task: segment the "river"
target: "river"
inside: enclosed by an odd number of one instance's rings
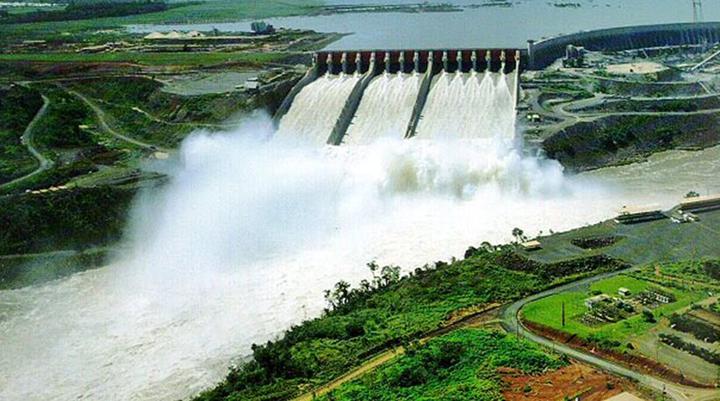
[[[328,49],[422,48],[525,47],[528,40],[595,29],[629,25],[681,22],[692,22],[693,17],[691,1],[667,0],[581,0],[548,2],[537,0],[511,1],[512,7],[488,7],[464,8],[462,12],[420,13],[399,13],[387,12],[317,16],[302,16],[265,19],[278,28],[307,29],[322,32],[335,32],[351,34],[329,45]],[[211,31],[216,28],[222,31],[250,31],[250,21],[198,24],[132,25],[126,28],[132,32],[148,32],[177,30],[188,31],[192,30]],[[703,4],[704,21],[720,20],[720,2],[707,2]],[[444,0],[443,2],[464,6],[486,4],[477,0]],[[580,7],[556,7],[560,3],[577,3]],[[331,1],[331,3],[360,4],[366,1]],[[398,2],[372,1],[373,4]]]
[[[171,182],[162,192],[142,194],[130,219],[123,257],[106,267],[40,286],[0,293],[0,400],[123,400],[162,401],[186,398],[222,379],[230,362],[247,356],[251,344],[273,339],[293,324],[320,314],[324,306],[323,291],[342,279],[355,283],[369,275],[364,263],[373,260],[401,265],[405,273],[425,263],[462,255],[468,246],[486,242],[510,241],[512,228],[519,227],[531,236],[542,232],[566,230],[612,217],[621,205],[657,203],[669,208],[691,190],[703,193],[720,191],[720,147],[697,152],[671,151],[652,156],[649,162],[599,170],[576,176],[565,175],[558,163],[528,154],[504,140],[454,138],[406,140],[369,135],[371,143],[328,148],[314,142],[266,141],[273,133],[269,119],[260,117],[229,133],[198,133],[185,140],[178,161],[170,161]],[[273,24],[329,31],[358,32],[331,46],[339,47],[517,46],[532,37],[579,29],[633,23],[689,20],[692,6],[676,0],[584,2],[578,9],[552,7],[543,2],[518,2],[510,8],[485,7],[458,13],[344,15],[274,19]],[[718,15],[715,3],[706,5],[706,14]],[[167,27],[171,29],[203,29],[199,26]],[[222,27],[240,30],[246,22]]]

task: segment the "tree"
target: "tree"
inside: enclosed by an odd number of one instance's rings
[[[650,311],[646,309],[645,308],[642,312],[643,317],[645,321],[646,322],[650,323],[654,323],[657,321],[656,320],[653,313]]]
[[[343,280],[336,283],[333,291],[327,290],[324,293],[325,298],[329,305],[331,309],[334,309],[341,306],[345,305],[349,301],[350,297],[350,284]]]
[[[527,241],[527,237],[524,235],[524,231],[521,229],[516,227],[512,230],[512,234],[515,239],[515,243],[516,241],[518,243]]]
[[[384,287],[392,283],[399,281],[400,277],[400,266],[384,266],[381,270],[381,276]]]

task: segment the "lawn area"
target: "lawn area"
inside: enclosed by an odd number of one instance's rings
[[[653,309],[654,316],[658,319],[663,316],[668,316],[673,313],[707,297],[707,293],[699,290],[662,287],[650,282],[623,274],[592,284],[589,289],[562,293],[538,300],[525,306],[522,311],[523,318],[528,321],[550,327],[554,329],[577,335],[584,339],[609,347],[623,348],[632,337],[642,334],[656,325],[656,322],[647,322],[637,307],[636,313],[626,319],[617,322],[590,326],[580,320],[588,310],[584,303],[586,299],[596,294],[602,293],[611,296],[618,296],[618,289],[622,287],[628,288],[633,295],[651,288],[659,288],[665,292],[673,294],[676,298],[675,302],[665,304]],[[562,325],[562,303],[565,304],[566,319],[565,326]]]
[[[650,283],[625,275],[619,275],[593,284],[591,287],[591,291],[599,291],[605,294],[616,296],[619,288],[626,288],[630,290],[632,294],[636,294],[647,289],[650,285]]]
[[[259,64],[280,61],[288,54],[275,52],[271,53],[253,52],[230,53],[216,52],[178,52],[156,53],[132,52],[118,52],[116,53],[98,53],[92,54],[70,53],[30,53],[0,54],[0,61],[64,62],[121,62],[145,65],[159,65],[200,66],[234,62],[238,63]]]

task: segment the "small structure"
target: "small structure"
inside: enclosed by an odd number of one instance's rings
[[[532,241],[527,241],[520,244],[520,245],[524,250],[529,251],[533,251],[537,250],[542,249],[542,244],[537,240],[530,240]]]
[[[254,34],[261,35],[271,34],[275,33],[275,29],[273,25],[265,23],[264,21],[257,21],[259,22],[255,22],[251,23],[251,30],[252,30]]]
[[[588,309],[592,309],[602,302],[606,302],[611,298],[607,295],[605,294],[601,294],[589,298],[584,301],[585,305]]]
[[[563,67],[569,67],[578,68],[584,66],[584,58],[586,51],[584,47],[580,46],[570,45],[566,45],[566,55],[563,61]]]
[[[615,219],[616,223],[627,224],[631,224],[661,219],[665,217],[660,209],[659,205],[651,205],[647,206],[624,206],[620,209],[619,214]]]
[[[674,296],[659,290],[654,289],[650,289],[639,294],[639,298],[642,304],[649,304],[655,302],[661,304],[668,304],[673,302],[676,300]]]
[[[669,295],[658,293],[660,292],[651,292],[651,294],[655,296],[656,301],[664,304],[668,304],[674,301],[673,300]]]
[[[246,80],[243,84],[243,89],[248,92],[253,93],[259,91],[260,85],[260,83],[257,77],[251,77]]]
[[[694,213],[707,211],[714,210],[720,208],[720,195],[697,196],[684,198],[681,202],[679,207],[682,212],[694,212]]]
[[[627,297],[631,295],[631,291],[627,288],[623,287],[621,287],[618,289],[618,293],[620,296]]]

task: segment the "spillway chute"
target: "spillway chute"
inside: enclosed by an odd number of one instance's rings
[[[335,145],[362,143],[370,139],[384,136],[425,137],[441,137],[451,132],[460,137],[480,135],[479,130],[491,126],[493,108],[514,107],[517,97],[518,74],[522,65],[522,52],[516,49],[441,49],[437,50],[353,50],[334,52],[319,52],[313,57],[314,63],[309,73],[296,86],[276,114],[275,119],[279,136],[293,136],[315,142]],[[485,62],[479,62],[482,54]]]

